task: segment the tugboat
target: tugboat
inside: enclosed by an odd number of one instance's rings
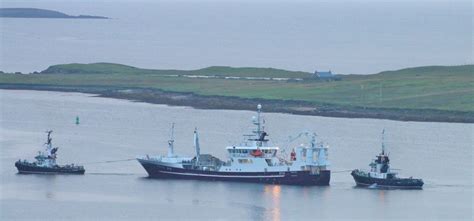
[[[351,174],[356,182],[357,186],[362,186],[374,188],[384,188],[407,189],[421,189],[424,183],[422,179],[406,178],[401,178],[397,177],[397,173],[391,171],[390,167],[390,163],[389,156],[385,154],[384,135],[384,129],[382,135],[382,152],[369,164],[370,168],[370,171],[364,171],[356,169],[351,172]]]
[[[269,145],[268,135],[265,131],[264,122],[261,117],[261,105],[257,105],[257,117],[253,117],[253,123],[257,128],[249,135],[244,135],[246,138],[242,144],[225,147],[229,158],[227,161],[223,161],[209,154],[201,154],[197,130],[194,131],[194,147],[197,154],[193,157],[182,157],[174,154],[174,138],[173,134],[174,128],[174,123],[171,132],[171,138],[168,143],[168,152],[167,156],[145,156],[137,158],[138,162],[143,166],[151,178],[195,179],[199,180],[222,181],[252,182],[259,183],[298,185],[316,185],[325,186],[329,185],[330,177],[329,163],[327,159],[328,148],[320,144],[316,143],[316,135],[312,133],[310,145],[296,147],[291,154],[291,159],[285,159],[278,155],[279,147]]]
[[[51,133],[54,132],[51,130],[46,132],[47,134],[47,141],[45,144],[46,148],[45,151],[39,151],[37,156],[35,157],[36,161],[34,162],[29,162],[26,160],[19,160],[14,164],[17,168],[19,173],[27,173],[50,174],[84,174],[85,170],[83,166],[78,166],[73,164],[65,165],[57,165],[56,162],[58,147],[53,148],[52,141]]]

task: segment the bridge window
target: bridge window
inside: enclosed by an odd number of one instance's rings
[[[241,164],[251,164],[253,162],[252,159],[238,159],[238,162]]]

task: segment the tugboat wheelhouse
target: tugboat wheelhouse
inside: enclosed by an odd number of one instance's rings
[[[17,168],[19,173],[28,173],[51,174],[84,174],[85,170],[83,166],[80,166],[72,164],[62,165],[58,165],[56,162],[58,147],[53,148],[51,135],[53,131],[51,130],[46,132],[47,134],[47,141],[45,144],[46,147],[44,151],[39,151],[37,156],[35,157],[36,161],[34,162],[29,162],[26,160],[19,160],[14,164]]]
[[[390,161],[389,157],[386,153],[384,140],[385,130],[383,130],[382,135],[382,150],[380,154],[369,164],[370,168],[369,172],[357,169],[353,170],[351,173],[355,181],[358,186],[380,187],[383,188],[393,188],[416,189],[421,189],[424,184],[423,179],[405,178],[399,178],[396,172],[391,171],[390,166]]]

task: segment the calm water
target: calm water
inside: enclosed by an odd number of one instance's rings
[[[241,135],[250,129],[250,119],[254,113],[247,111],[201,110],[184,107],[172,107],[96,97],[87,94],[48,92],[0,90],[0,158],[1,182],[0,208],[1,220],[24,219],[58,220],[81,219],[129,220],[134,219],[170,219],[297,220],[345,220],[349,219],[378,220],[385,218],[400,220],[471,220],[473,208],[473,153],[473,124],[399,122],[386,120],[330,118],[269,113],[265,114],[268,132],[276,145],[285,146],[287,137],[304,130],[314,130],[330,147],[330,158],[333,172],[367,166],[371,158],[379,151],[381,130],[385,128],[387,132],[387,143],[394,168],[402,168],[401,175],[421,177],[425,180],[425,188],[419,191],[387,190],[374,190],[355,188],[349,172],[333,173],[331,187],[304,187],[224,182],[157,180],[147,179],[145,172],[137,162],[97,163],[101,161],[127,159],[146,153],[156,154],[165,153],[170,124],[176,122],[176,151],[182,154],[193,155],[192,140],[193,129],[197,126],[200,132],[201,151],[224,158],[224,146],[241,140]],[[32,159],[43,143],[46,129],[53,129],[54,144],[59,146],[59,163],[73,162],[84,163],[88,172],[83,176],[72,176],[18,175],[13,163],[20,158]],[[74,125],[76,115],[80,116],[81,122],[79,126]]]
[[[57,10],[71,15],[86,14],[109,16],[111,20],[28,19],[0,18],[0,71],[42,71],[52,64],[86,62],[114,62],[149,68],[193,69],[217,65],[272,67],[308,71],[332,69],[336,73],[369,74],[384,70],[426,65],[447,65],[473,63],[472,0],[449,1],[425,0],[401,1],[348,0],[282,1],[254,0],[230,1],[204,0],[157,0],[70,0],[66,1],[50,0],[1,0],[0,7],[33,7]]]

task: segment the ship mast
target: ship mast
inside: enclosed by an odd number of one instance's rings
[[[196,153],[196,164],[198,164],[200,156],[200,151],[199,140],[198,135],[197,128],[195,128],[194,133],[194,145]]]
[[[46,145],[46,152],[49,156],[50,155],[52,147],[52,140],[51,133],[54,131],[50,130],[45,132],[47,133],[47,142],[45,143]]]
[[[46,152],[41,154],[42,156],[46,158],[45,160],[43,157],[44,162],[45,162],[49,165],[53,165],[55,164],[56,152],[58,148],[57,147],[55,148],[52,147],[52,139],[51,135],[53,131],[51,130],[47,131],[46,130],[47,136],[47,142],[45,143],[46,147]]]
[[[261,108],[262,108],[261,104],[258,104],[257,107],[257,133],[259,137],[261,133],[261,123],[260,118],[261,120]]]
[[[385,127],[382,132],[382,155],[386,154],[385,153]]]
[[[174,155],[174,129],[175,123],[172,123],[172,125],[170,139],[168,142],[168,157],[173,157]]]
[[[265,138],[266,134],[263,130],[263,126],[261,122],[261,112],[262,106],[263,105],[259,104],[257,106],[257,119],[254,119],[253,123],[257,126],[257,130],[253,132],[256,134],[256,139],[253,140],[257,142],[256,143],[257,147],[261,147],[263,142],[265,141]]]

